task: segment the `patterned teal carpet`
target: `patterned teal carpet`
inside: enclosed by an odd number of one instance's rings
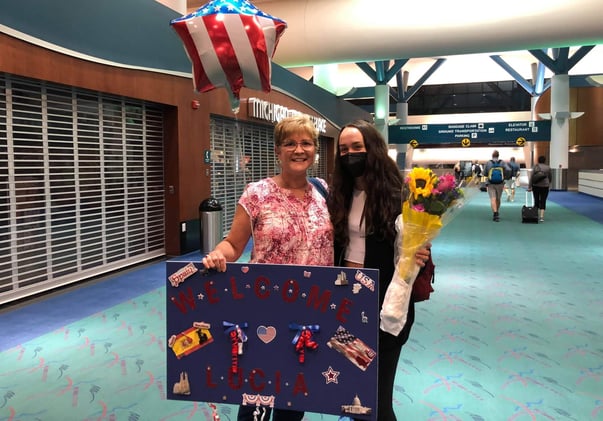
[[[603,256],[603,224],[550,201],[544,224],[521,225],[520,203],[503,202],[500,223],[493,223],[486,193],[476,195],[466,209],[443,230],[433,249],[436,266],[436,291],[431,300],[417,305],[416,324],[401,357],[394,401],[399,420],[509,420],[603,420],[603,286],[601,264]],[[12,334],[0,337],[0,421],[54,420],[212,420],[209,404],[166,401],[166,362],[164,263],[157,263],[128,274],[128,282],[144,283],[150,290],[128,297],[128,283],[116,278],[0,314],[0,329]],[[79,299],[87,290],[111,296],[110,305]],[[222,421],[236,420],[236,407],[221,405],[217,408]],[[335,416],[307,414],[305,420],[337,420]],[[597,214],[603,214],[603,200],[593,199]],[[570,199],[578,194],[565,192],[556,194]],[[35,331],[40,325],[48,328],[43,332]],[[51,321],[44,319],[46,313],[53,315]]]

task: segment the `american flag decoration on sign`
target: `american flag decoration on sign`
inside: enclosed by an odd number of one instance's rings
[[[336,331],[327,343],[329,347],[339,352],[355,365],[362,370],[365,371],[369,365],[377,355],[376,352],[360,339],[356,337],[343,326],[339,326]]]
[[[288,25],[282,20],[271,16],[258,9],[246,0],[214,0],[201,7],[191,14],[172,20],[171,24],[183,42],[187,54],[192,63],[194,88],[199,92],[207,92],[219,87],[227,87],[233,111],[238,112],[240,100],[240,91],[243,86],[268,93],[271,89],[271,61],[280,37]]]

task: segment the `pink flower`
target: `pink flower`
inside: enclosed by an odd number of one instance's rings
[[[439,177],[439,181],[437,185],[437,188],[439,192],[445,192],[450,191],[455,188],[456,184],[455,180],[454,175],[448,173]]]

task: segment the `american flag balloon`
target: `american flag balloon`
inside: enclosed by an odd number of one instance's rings
[[[192,63],[194,89],[199,92],[206,92],[219,87],[227,87],[233,111],[238,112],[240,97],[240,91],[243,86],[268,93],[271,89],[271,61],[280,37],[287,26],[286,22],[262,12],[246,0],[213,0],[188,15],[172,20],[171,24],[183,42],[187,54]]]

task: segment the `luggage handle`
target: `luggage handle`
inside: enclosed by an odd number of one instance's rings
[[[525,205],[528,207],[533,207],[534,205],[534,199],[532,194],[527,189],[525,192]],[[529,202],[529,198],[531,198],[531,205],[527,202]]]

